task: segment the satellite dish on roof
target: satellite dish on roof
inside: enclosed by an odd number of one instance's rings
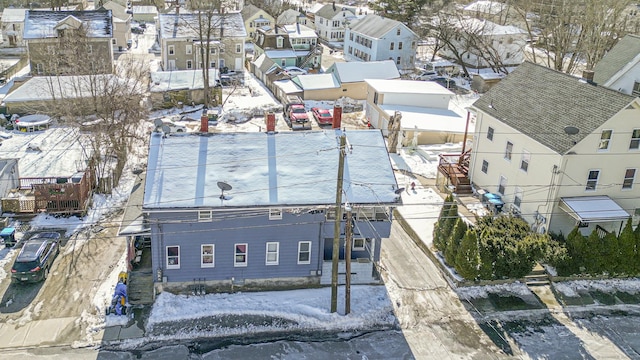
[[[162,119],[156,119],[155,118],[154,123],[156,127],[160,127],[164,124],[163,123]]]
[[[230,198],[225,197],[224,192],[224,191],[228,191],[232,189],[232,186],[225,182],[221,181],[219,181],[218,183],[217,181],[217,185],[221,190],[221,194],[219,198],[223,200],[227,200]]]
[[[170,127],[166,125],[162,125],[161,128],[162,130],[165,134],[169,134],[171,131]]]
[[[579,133],[579,129],[577,127],[571,126],[565,126],[564,129],[565,133],[569,135],[575,135]]]

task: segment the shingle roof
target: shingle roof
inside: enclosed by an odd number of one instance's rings
[[[277,17],[277,24],[295,24],[297,20],[298,17],[300,16],[304,17],[304,15],[298,11],[293,9],[287,9],[281,14]]]
[[[598,62],[594,68],[594,81],[599,84],[603,84],[613,77],[613,76],[636,57],[640,52],[640,36],[631,34],[624,37]]]
[[[397,79],[401,77],[393,60],[385,60],[383,61],[359,62],[336,62],[327,69],[327,73],[333,73],[340,83],[345,83],[362,82],[366,79]]]
[[[198,38],[197,29],[193,25],[198,23],[198,14],[158,14],[160,30],[160,38]],[[222,15],[218,14],[213,15],[211,22],[216,28],[212,38],[219,38],[220,21],[224,20],[223,27],[223,36],[228,37],[246,37],[247,35],[243,20],[240,13],[227,13]]]
[[[254,5],[250,4],[246,5],[245,5],[241,11],[242,18],[246,20],[250,18],[262,10]]]
[[[321,17],[327,19],[331,19],[337,14],[344,10],[348,11],[355,15],[355,13],[352,8],[346,7],[342,5],[336,4],[335,5],[331,4],[327,4],[315,13],[316,18],[317,17]]]
[[[350,28],[352,32],[363,34],[370,37],[378,39],[383,37],[392,30],[399,26],[413,33],[411,30],[398,21],[382,17],[382,16],[370,14],[361,19],[354,22]]]
[[[525,61],[504,79],[494,86],[476,102],[473,106],[508,125],[560,154],[565,154],[575,143],[579,142],[633,101],[634,97],[600,86],[587,83],[573,76]],[[580,129],[578,134],[569,136],[563,131],[568,125]]]
[[[78,11],[47,11],[27,10],[25,14],[25,18],[24,39],[36,39],[57,37],[57,33],[55,30],[56,25],[61,21],[71,16],[77,18],[85,24],[87,29],[87,36],[94,38],[109,38],[113,37],[112,11],[108,10]]]

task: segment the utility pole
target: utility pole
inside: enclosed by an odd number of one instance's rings
[[[345,233],[345,263],[346,267],[345,282],[345,315],[350,314],[350,302],[351,296],[350,292],[351,278],[351,254],[352,232],[352,208],[347,204],[345,207],[346,214]]]
[[[342,214],[342,198],[344,169],[344,164],[346,141],[346,136],[343,131],[340,137],[339,158],[338,174],[336,190],[336,201],[334,231],[332,258],[332,268],[331,291],[331,313],[337,312],[338,280],[339,249]]]

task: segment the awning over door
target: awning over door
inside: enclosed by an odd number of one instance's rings
[[[626,220],[631,216],[627,212],[608,196],[584,196],[582,197],[567,197],[561,198],[559,207],[575,219],[581,222],[606,222]]]

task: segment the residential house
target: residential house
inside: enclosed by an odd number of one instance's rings
[[[296,56],[296,66],[303,68],[317,69],[320,68],[323,50],[318,40],[318,36],[314,30],[301,24],[282,25],[283,30],[288,34],[291,47],[295,52]]]
[[[462,15],[472,17],[478,19],[482,19],[490,21],[499,25],[511,25],[519,27],[525,27],[525,22],[521,14],[513,4],[487,0],[478,0],[467,5],[462,8]],[[528,16],[528,19],[532,25],[531,20],[533,20],[533,16]]]
[[[318,74],[298,75],[291,79],[291,80],[296,86],[302,90],[302,99],[307,100],[335,100],[340,96],[336,97],[337,92],[340,88],[340,85],[333,74],[324,73],[322,74]]]
[[[25,14],[26,9],[22,8],[5,8],[2,12],[1,18],[2,26],[2,34],[3,46],[18,47],[24,46],[23,37]]]
[[[525,30],[511,25],[503,26],[487,20],[481,20],[473,18],[468,18],[452,21],[451,26],[457,27],[463,35],[453,39],[451,47],[446,46],[440,50],[439,54],[443,57],[463,62],[466,68],[477,69],[492,67],[498,67],[504,69],[520,65],[525,60],[524,51],[529,37]]]
[[[367,92],[368,86],[364,79],[381,79],[386,80],[395,79],[399,79],[400,75],[393,60],[384,60],[386,61],[356,62],[336,62],[327,69],[325,73],[333,74],[340,85],[340,91],[335,98],[345,96],[357,100],[365,100],[367,97]]]
[[[432,144],[455,143],[463,141],[467,122],[458,114],[449,108],[450,100],[454,97],[453,93],[435,82],[412,80],[387,80],[365,79],[368,87],[365,109],[366,119],[373,128],[380,129],[386,137],[389,133],[389,124],[392,117],[397,120],[400,115],[400,131],[398,143],[405,146],[414,145]]]
[[[418,36],[410,29],[405,25],[397,21],[380,16],[371,14],[350,24],[346,28],[346,33],[344,41],[344,58],[348,61],[369,61],[394,60],[398,69],[403,70],[413,70],[415,67],[415,59]]]
[[[313,30],[303,25],[296,25],[291,25],[277,26],[273,28],[261,28],[256,30],[256,38],[254,42],[254,56],[257,58],[264,54],[272,60],[282,67],[291,66],[296,66],[302,68],[310,68],[315,69],[321,66],[322,49],[319,44],[317,36]]]
[[[152,107],[156,109],[175,107],[181,104],[202,104],[204,100],[204,83],[202,70],[178,70],[176,71],[160,71],[151,73],[151,82],[149,88]],[[217,69],[209,69],[209,83],[211,95],[210,99],[215,99],[216,92],[215,88],[218,83],[218,78]]]
[[[45,11],[27,10],[25,14],[25,25],[23,38],[27,43],[31,72],[35,75],[58,75],[63,74],[82,75],[113,72],[114,57],[111,43],[113,36],[112,10],[72,11]]]
[[[393,208],[400,204],[397,184],[383,138],[378,130],[352,130],[346,134],[350,147],[344,170],[342,202],[349,203],[353,216],[350,220],[341,208],[336,216],[336,194],[339,157],[336,142],[342,134],[340,130],[293,132],[275,132],[273,127],[269,132],[190,134],[165,136],[152,132],[142,210],[151,232],[152,268],[156,290],[189,291],[195,280],[209,291],[234,289],[261,290],[328,285],[331,281],[335,220],[339,221],[339,283],[345,283],[345,221],[351,222],[354,235],[351,244],[351,284],[380,283],[375,267],[379,260],[382,239],[390,235]]]
[[[133,20],[142,23],[155,23],[158,16],[158,10],[156,6],[148,5],[132,5],[132,13]]]
[[[214,14],[211,19],[212,33],[211,39],[200,39],[197,30],[198,14],[174,13],[172,14],[159,14],[158,18],[159,30],[159,39],[161,51],[162,67],[164,71],[201,69],[203,65],[203,57],[209,59],[207,68],[220,68],[221,72],[230,71],[244,71],[244,48],[246,33],[241,13]]]
[[[596,65],[593,70],[592,80],[599,85],[620,91],[626,94],[631,94],[635,96],[640,96],[640,36],[629,34],[619,40],[617,44],[608,52],[604,56]]]
[[[276,20],[276,25],[291,25],[298,24],[306,26],[312,29],[314,28],[313,22],[304,14],[299,11],[292,9],[287,9],[278,16]]]
[[[127,8],[113,1],[110,1],[101,6],[104,9],[112,11],[113,19],[113,34],[112,43],[113,51],[123,51],[127,49],[131,46],[131,25],[132,15],[127,10]]]
[[[336,5],[334,1],[332,4],[326,4],[315,13],[315,28],[320,38],[325,41],[332,43],[339,43],[343,42],[347,23],[355,19],[356,18],[355,9],[344,6]]]
[[[251,4],[244,6],[241,12],[242,17],[247,34],[245,41],[249,42],[253,41],[255,34],[255,29],[259,28],[268,27],[273,27],[275,24],[275,20],[272,16],[262,9],[259,8],[254,5]]]
[[[526,61],[473,104],[472,109],[477,113],[473,149],[471,153],[469,176],[476,189],[499,194],[505,203],[505,210],[520,216],[541,233],[549,232],[567,234],[577,226],[586,235],[597,229],[601,236],[609,232],[619,233],[627,220],[633,216],[636,223],[640,214],[638,175],[640,164],[640,102],[638,98]]]

